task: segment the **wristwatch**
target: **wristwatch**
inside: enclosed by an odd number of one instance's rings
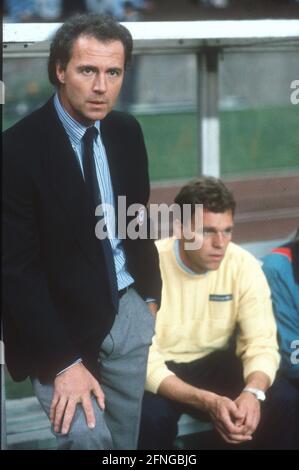
[[[266,395],[265,395],[264,391],[261,390],[256,388],[250,387],[246,387],[242,390],[245,392],[249,392],[255,395],[258,400],[260,401],[264,401],[266,399]]]

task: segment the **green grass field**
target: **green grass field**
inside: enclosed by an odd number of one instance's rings
[[[32,384],[31,386],[31,381],[28,379],[22,382],[14,382],[8,373],[6,373],[5,382],[6,399],[12,399],[28,397],[33,395]]]
[[[266,108],[236,111],[224,111],[220,113],[221,137],[221,172],[222,176],[239,175],[248,173],[299,168],[299,106],[291,106],[284,108]],[[150,175],[152,181],[182,179],[196,176],[199,172],[197,158],[197,125],[195,113],[170,113],[168,114],[146,115],[136,115],[144,132],[149,158]],[[4,129],[13,124],[14,120],[11,116],[7,116],[4,121]]]
[[[299,168],[299,106],[292,106],[285,108],[261,109],[220,112],[221,138],[221,174],[224,176],[276,170],[285,170]],[[149,155],[150,169],[150,174],[153,181],[193,177],[199,173],[197,162],[197,129],[196,116],[193,112],[183,114],[169,114],[148,116],[137,116],[142,126]]]

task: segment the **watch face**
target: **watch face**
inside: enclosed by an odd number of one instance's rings
[[[256,392],[256,395],[257,399],[262,400],[263,398],[261,393],[260,392]]]
[[[266,400],[265,399],[265,395],[263,391],[259,391],[257,394],[257,398],[262,401]]]

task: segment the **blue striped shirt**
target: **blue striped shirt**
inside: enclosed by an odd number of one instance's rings
[[[98,129],[98,134],[94,141],[94,153],[96,168],[98,182],[100,190],[102,203],[113,207],[115,212],[115,208],[114,197],[109,168],[105,148],[101,138],[100,129],[100,121],[96,121],[94,125]],[[84,177],[82,157],[83,155],[83,144],[82,139],[87,129],[88,128],[79,123],[70,116],[63,107],[60,102],[57,94],[55,94],[54,103],[57,113],[69,138]],[[127,270],[125,254],[120,240],[111,234],[111,229],[114,225],[114,221],[112,221],[110,211],[104,212],[104,215],[106,223],[113,254],[117,279],[118,289],[120,290],[132,284],[134,280]]]

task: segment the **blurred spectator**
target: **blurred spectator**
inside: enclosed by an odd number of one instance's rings
[[[11,22],[28,22],[36,20],[37,17],[36,12],[36,4],[35,0],[6,0],[7,20]]]
[[[79,13],[87,13],[86,2],[85,0],[62,0],[62,18],[65,19],[71,16],[72,15]]]
[[[86,0],[86,4],[88,11],[101,14],[109,14],[116,18],[119,21],[138,21],[141,19],[140,14],[152,11],[154,7],[154,2],[147,0],[134,0],[130,1],[120,0]]]
[[[282,360],[281,363],[281,371],[286,377],[295,382],[299,391],[299,227],[297,233],[293,241],[273,250],[272,253],[266,256],[263,261],[263,269],[271,289],[275,316],[277,323],[279,335]]]
[[[123,0],[86,0],[87,11],[91,12],[99,14],[109,14],[116,18],[116,19],[120,21],[124,18],[122,18],[123,12]]]
[[[212,6],[219,8],[225,8],[229,6],[229,0],[211,0],[211,2],[210,2]]]
[[[229,6],[230,0],[197,0],[197,3],[201,4],[208,7],[213,6],[211,7],[221,8],[225,8]]]
[[[132,2],[128,2],[134,4],[135,8],[141,12],[145,13],[148,12],[152,12],[156,7],[156,2],[152,0],[135,0]]]
[[[62,11],[62,0],[36,0],[36,10],[40,18],[45,21],[56,21],[60,20]]]
[[[4,5],[4,12],[6,16],[5,20],[12,22],[29,22],[52,21],[59,21],[61,18],[62,8],[62,4],[63,0],[5,0]]]
[[[140,19],[140,13],[136,7],[135,4],[135,2],[131,1],[127,1],[123,2],[123,15],[124,21],[128,21],[126,22],[133,21],[139,21]]]

